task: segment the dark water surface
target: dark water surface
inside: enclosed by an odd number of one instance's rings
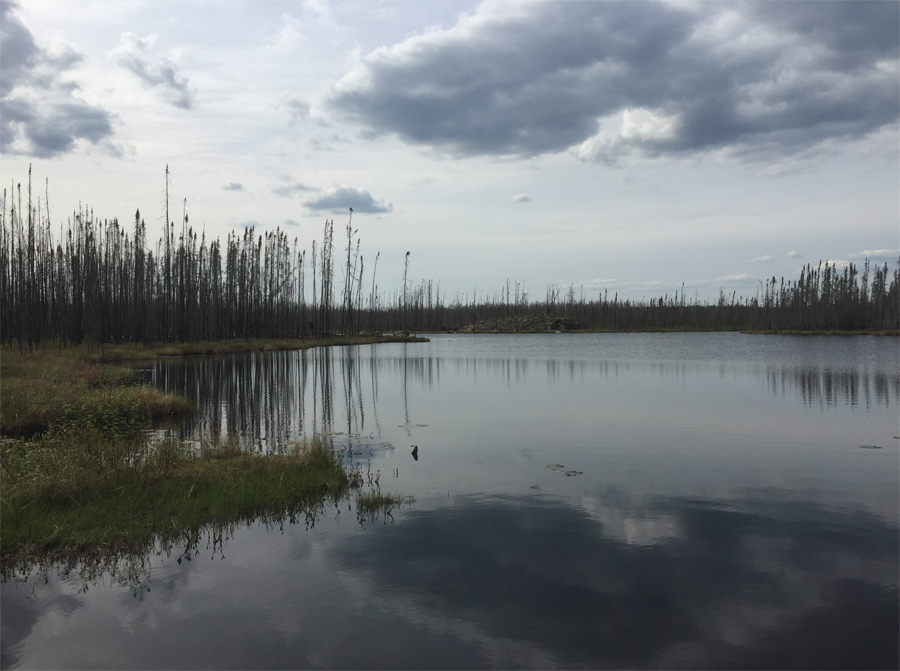
[[[350,502],[323,510],[313,524],[246,525],[200,548],[193,561],[176,562],[179,551],[149,556],[137,581],[114,576],[85,581],[75,573],[2,584],[2,666],[30,668],[471,668],[506,667],[897,668],[900,626],[898,580],[900,485],[898,344],[895,338],[756,336],[725,334],[612,334],[433,336],[428,344],[397,344],[163,361],[147,374],[161,387],[197,398],[203,416],[179,429],[186,440],[217,432],[238,433],[250,448],[275,452],[300,435],[326,431],[348,458],[379,478],[381,489],[417,498],[414,504],[377,519],[359,520]]]

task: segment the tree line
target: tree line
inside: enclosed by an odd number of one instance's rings
[[[892,275],[887,266],[808,264],[795,282],[768,278],[753,297],[721,296],[715,301],[686,300],[684,290],[647,301],[620,300],[617,295],[586,300],[552,286],[540,300],[533,300],[519,283],[509,284],[492,295],[458,294],[449,303],[436,282],[424,279],[416,286],[408,281],[410,252],[405,255],[402,290],[385,293],[377,285],[378,254],[368,279],[351,211],[346,230],[346,258],[335,255],[333,219],[325,221],[321,241],[313,241],[309,253],[280,229],[258,234],[252,227],[213,241],[193,228],[184,202],[178,226],[170,215],[168,166],[166,176],[165,230],[154,246],[148,246],[146,223],[137,211],[131,225],[96,217],[92,209],[80,207],[54,237],[45,183],[44,199],[33,195],[30,169],[24,199],[21,184],[4,191],[0,219],[0,341],[30,349],[48,344],[181,342],[242,338],[299,338],[340,333],[455,330],[464,325],[536,313],[563,316],[568,324],[586,328],[620,330],[655,328],[713,329],[892,330],[900,329],[900,263]],[[344,281],[339,296],[335,278]]]

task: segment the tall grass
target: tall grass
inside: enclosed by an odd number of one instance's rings
[[[143,426],[153,419],[189,413],[196,409],[186,398],[164,393],[153,387],[132,384],[135,372],[127,367],[102,364],[83,356],[84,352],[74,351],[31,353],[8,349],[0,357],[0,430],[4,435],[27,436],[44,431],[56,425],[71,426],[118,432],[117,425]]]
[[[261,519],[270,522],[289,519],[322,505],[324,500],[337,501],[347,493],[354,480],[322,437],[298,443],[288,454],[266,456],[243,452],[234,439],[202,445],[198,454],[172,437],[154,443],[138,433],[105,433],[98,430],[73,431],[51,431],[34,441],[10,440],[0,445],[0,464],[2,468],[2,526],[0,530],[0,556],[5,567],[48,561],[71,561],[73,557],[89,556],[99,548],[116,553],[141,553],[157,541],[197,532],[205,527]]]

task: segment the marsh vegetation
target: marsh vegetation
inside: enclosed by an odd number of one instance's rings
[[[247,449],[233,434],[205,436],[200,441],[185,441],[173,433],[148,431],[154,419],[181,420],[198,410],[193,402],[178,394],[166,393],[149,384],[136,384],[135,370],[127,364],[168,353],[231,351],[239,346],[261,351],[386,340],[360,337],[324,340],[213,343],[143,348],[135,345],[109,346],[103,351],[81,347],[31,352],[6,348],[0,360],[0,425],[5,436],[0,443],[0,515],[0,563],[5,571],[18,567],[100,561],[99,557],[135,557],[155,544],[186,543],[209,528],[256,520],[281,521],[309,516],[327,502],[345,499],[351,491],[361,491],[360,519],[389,513],[402,501],[381,491],[331,450],[331,440],[325,436],[302,437],[265,456]]]

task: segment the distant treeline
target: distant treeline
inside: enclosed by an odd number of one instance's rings
[[[458,295],[448,303],[435,282],[408,283],[409,251],[404,261],[402,290],[386,295],[376,285],[377,258],[364,284],[364,261],[351,219],[346,228],[346,257],[334,255],[334,221],[325,221],[321,245],[314,241],[309,254],[280,230],[257,235],[253,228],[212,241],[192,228],[185,208],[177,227],[169,215],[167,168],[166,231],[153,247],[148,247],[145,222],[137,211],[132,225],[96,218],[91,209],[79,208],[54,239],[47,199],[33,198],[30,171],[24,205],[21,185],[4,194],[0,222],[0,341],[29,348],[48,344],[181,342],[242,338],[288,338],[359,332],[455,330],[465,325],[529,314],[561,315],[584,328],[621,330],[653,328],[787,330],[894,330],[900,328],[900,277],[886,265],[838,268],[833,264],[806,265],[797,281],[767,280],[754,297],[720,296],[716,302],[686,301],[683,291],[648,301],[619,300],[617,295],[585,300],[550,286],[543,300],[533,301],[517,282],[486,298]],[[339,296],[335,284],[336,274],[343,282]]]

